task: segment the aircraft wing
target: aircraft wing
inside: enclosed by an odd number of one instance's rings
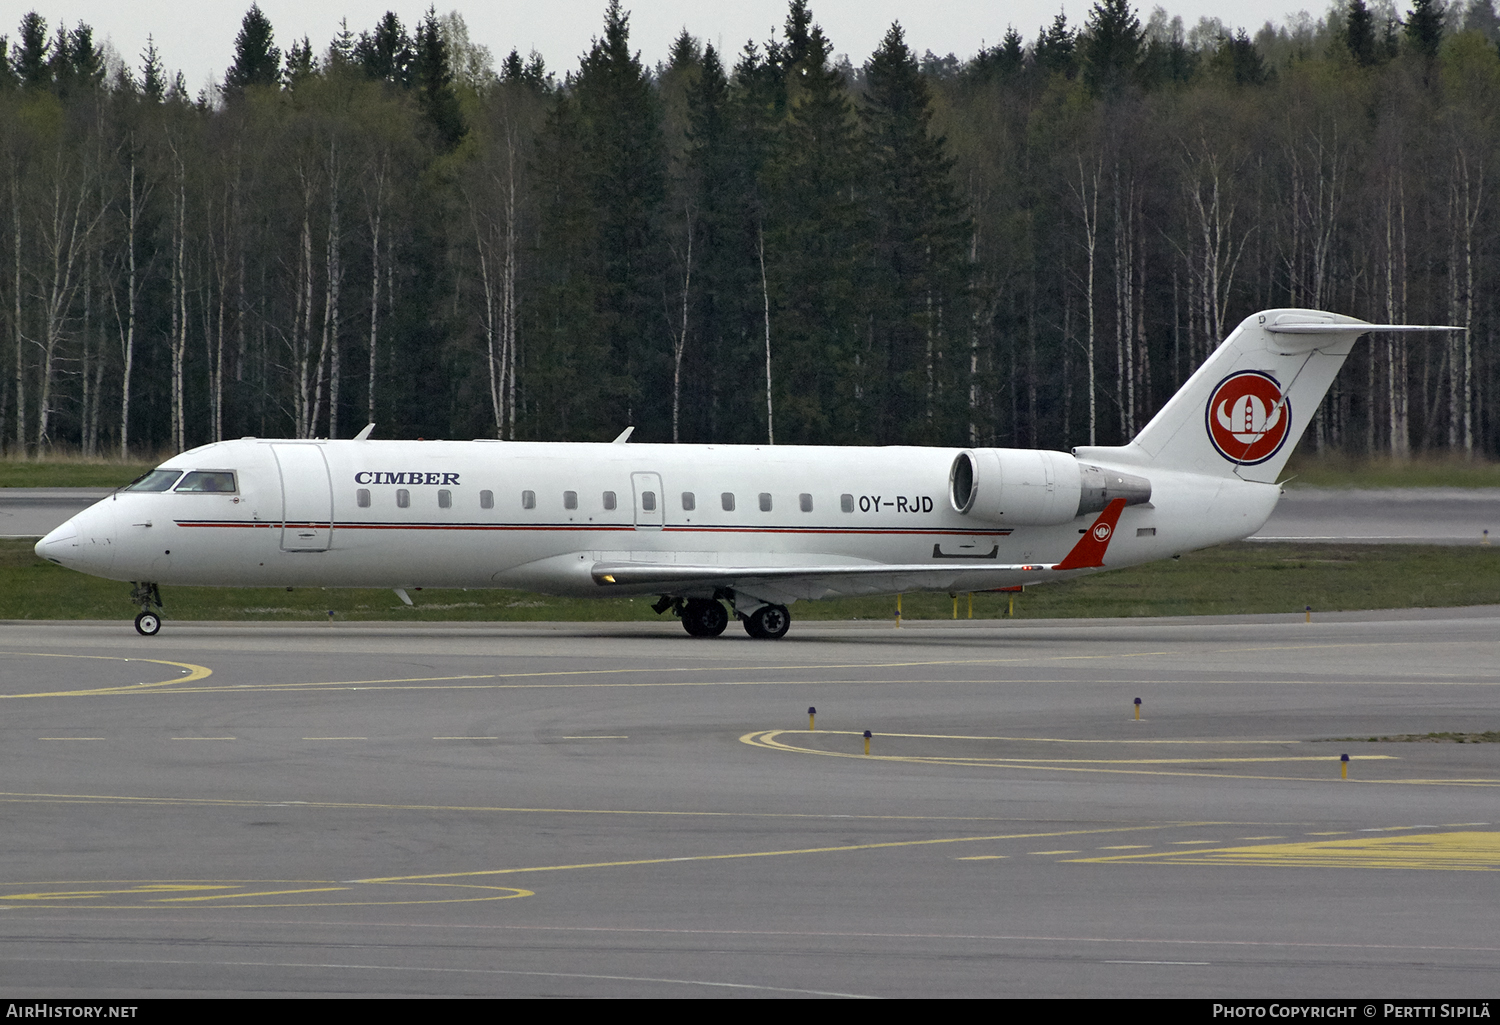
[[[1113,500],[1061,561],[1054,563],[986,564],[982,565],[858,563],[771,565],[749,563],[738,565],[704,565],[627,562],[596,562],[589,573],[600,588],[658,588],[664,591],[717,587],[779,592],[787,597],[815,598],[838,594],[891,593],[906,590],[979,590],[1033,581],[1040,583],[1051,573],[1103,567],[1104,556],[1126,501],[1122,498]]]

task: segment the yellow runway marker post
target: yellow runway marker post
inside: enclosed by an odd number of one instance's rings
[[[815,731],[815,720],[816,708],[813,706],[809,706],[808,710],[809,722],[809,731]]]
[[[867,757],[870,753],[870,750],[872,735],[871,731],[867,730],[863,733],[864,741],[864,752]]]

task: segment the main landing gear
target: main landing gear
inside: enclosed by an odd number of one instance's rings
[[[130,601],[139,606],[141,610],[135,619],[135,628],[142,636],[154,636],[160,631],[161,623],[160,610],[163,608],[157,583],[134,583]]]
[[[731,616],[719,599],[686,599],[663,596],[652,608],[660,614],[670,608],[680,619],[687,634],[696,637],[716,637],[724,632]],[[749,636],[756,639],[779,639],[787,633],[791,620],[789,611],[783,605],[765,604],[748,613],[735,612]]]
[[[787,633],[791,620],[789,612],[785,606],[771,604],[761,606],[752,613],[741,616],[746,633],[751,637],[757,639],[779,639]]]

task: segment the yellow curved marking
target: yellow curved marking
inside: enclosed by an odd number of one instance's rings
[[[69,658],[150,663],[171,666],[186,670],[188,674],[159,682],[79,690],[29,693],[25,694],[0,694],[0,699],[109,695],[133,693],[145,690],[195,682],[212,675],[212,669],[194,664],[156,659],[50,653],[12,652],[0,651],[0,656],[36,657],[45,658]]]
[[[87,909],[139,910],[189,906],[224,908],[277,908],[378,906],[483,902],[534,896],[534,890],[473,883],[449,883],[427,882],[415,880],[361,880],[317,886],[303,885],[272,889],[254,889],[269,882],[295,883],[299,881],[144,882],[130,883],[58,882],[39,884],[50,888],[21,893],[0,893],[0,908],[13,902],[24,906]],[[412,899],[262,901],[255,898],[281,897],[351,891],[371,887],[389,889],[393,887],[432,887],[468,891],[462,896],[427,897]]]
[[[1279,755],[1268,758],[1013,758],[1009,755],[996,755],[989,758],[967,755],[851,755],[857,758],[880,758],[896,761],[952,762],[956,764],[985,764],[1102,765],[1200,765],[1210,762],[1287,762],[1340,761],[1340,755]],[[1054,737],[970,737],[958,734],[876,734],[880,737],[898,737],[919,740],[1008,740],[1055,744],[1297,744],[1298,740],[1075,740]],[[753,747],[766,746],[781,750],[794,750],[805,755],[837,755],[841,753],[809,747],[796,747],[774,739],[782,734],[829,735],[836,737],[865,737],[854,729],[773,729],[762,734],[746,734],[738,740]],[[1397,755],[1349,755],[1349,761],[1397,761]]]
[[[1471,831],[1313,841],[1137,855],[1119,855],[1069,860],[1094,863],[1143,861],[1157,863],[1270,867],[1387,868],[1471,871],[1500,871],[1500,832],[1479,832]]]
[[[1331,777],[1260,776],[1251,774],[1177,771],[1162,769],[1107,767],[1113,764],[1230,763],[1253,761],[1339,761],[1338,756],[1299,756],[1282,759],[1242,759],[1236,758],[1095,760],[996,758],[971,758],[959,756],[880,755],[822,750],[785,743],[777,738],[785,734],[814,735],[808,730],[768,730],[751,732],[740,737],[740,741],[750,746],[790,753],[901,763],[971,767],[988,766],[999,769],[1030,769],[1053,772],[1082,772],[1112,774],[1176,776],[1199,778],[1256,779],[1287,781],[1327,782]],[[1500,786],[1500,780],[1490,779],[1386,780],[1344,781],[1346,782]],[[1394,759],[1394,756],[1352,756],[1358,759]],[[842,731],[845,735],[862,737],[862,733]],[[888,737],[900,737],[902,734],[882,734]],[[966,737],[951,737],[950,739],[982,739]]]
[[[399,685],[435,683],[454,683],[453,689],[619,688],[626,687],[686,687],[736,685],[749,686],[785,686],[830,681],[785,680],[712,681],[700,680],[653,680],[645,682],[598,683],[572,682],[466,684],[462,681],[496,681],[613,675],[649,674],[654,677],[676,673],[746,673],[748,667],[737,665],[716,667],[620,668],[544,671],[488,674],[463,674],[427,677],[329,681],[275,684],[229,685],[192,689],[193,693],[214,692],[288,691],[327,689],[407,689]],[[843,669],[862,670],[929,666],[986,665],[1158,656],[1168,652],[1126,652],[1111,656],[1030,656],[1019,658],[996,658],[765,666],[753,668],[754,672],[777,672]]]

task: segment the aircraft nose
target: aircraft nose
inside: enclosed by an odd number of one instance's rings
[[[34,550],[39,558],[80,571],[95,573],[107,571],[114,561],[113,515],[107,500],[85,510],[51,531],[36,544]]]
[[[34,550],[38,558],[61,563],[63,553],[70,554],[77,544],[77,531],[74,521],[75,517],[54,529],[36,543]]]

